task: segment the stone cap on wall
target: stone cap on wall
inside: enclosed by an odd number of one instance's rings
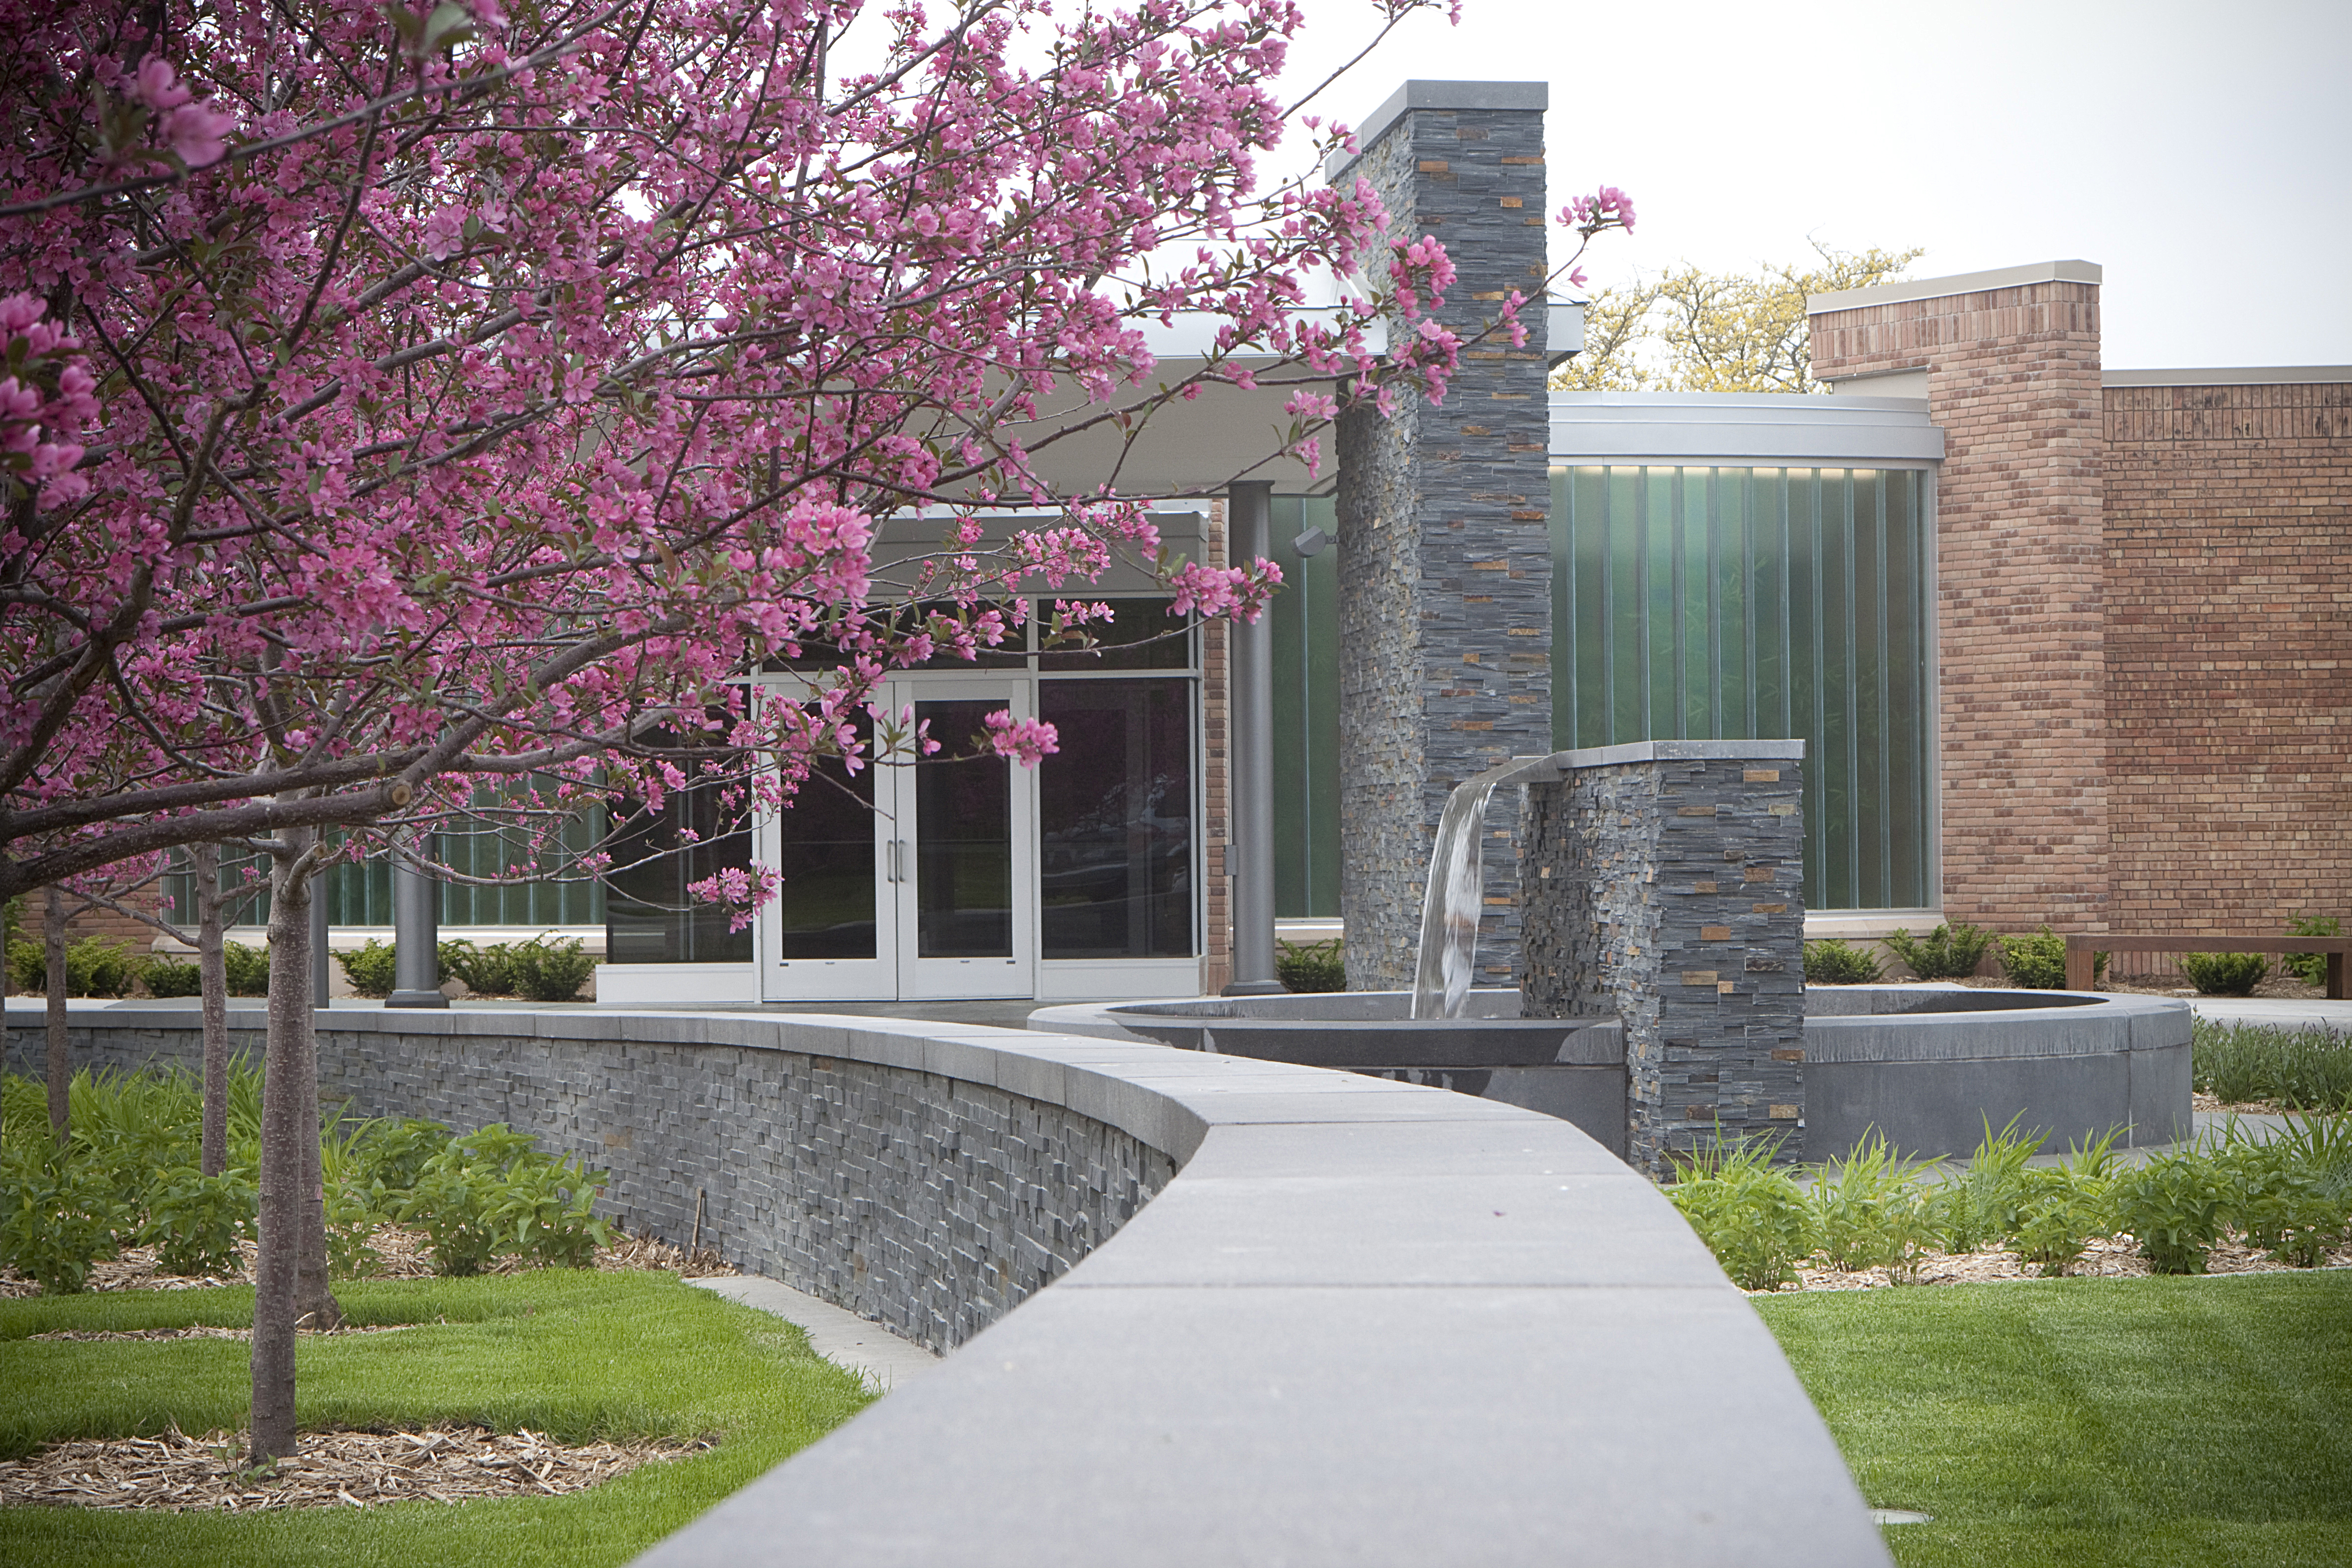
[[[1942,298],[2055,281],[2098,285],[2104,280],[2101,265],[2080,259],[2062,259],[1934,279],[1899,281],[1807,296],[1808,315],[1921,300]]]
[[[1549,108],[1549,83],[1545,81],[1519,81],[1407,79],[1354,131],[1359,150],[1368,150],[1410,110],[1526,110],[1541,112]],[[1326,163],[1326,179],[1336,184],[1363,153],[1333,153]]]

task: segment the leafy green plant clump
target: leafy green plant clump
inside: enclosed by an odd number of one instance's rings
[[[1941,923],[1925,938],[1916,938],[1900,927],[1884,939],[1885,946],[1921,980],[1956,979],[1974,975],[1982,959],[1997,940],[1993,933],[1964,922],[1957,927]]]
[[[2035,934],[2003,936],[1997,940],[1997,953],[2008,983],[2020,988],[2062,990],[2066,986],[2065,944],[2063,935],[2056,934],[2045,921]],[[2094,953],[2093,984],[2095,988],[2103,983],[2109,958],[2108,952],[2097,952]]]
[[[226,941],[223,945],[224,963],[228,994],[234,996],[267,996],[269,963],[268,949]]]
[[[1291,993],[1339,993],[1347,990],[1343,941],[1338,938],[1309,943],[1285,942],[1277,943],[1276,972],[1281,984]]]
[[[1872,984],[1881,978],[1884,965],[1879,960],[1839,939],[1828,938],[1806,942],[1803,946],[1805,984],[1831,985]]]
[[[2181,955],[2180,966],[2197,991],[2201,994],[2249,996],[2270,972],[2267,959],[2257,953],[2210,953],[2191,952]]]
[[[150,994],[160,999],[199,995],[201,992],[201,969],[197,963],[171,958],[156,958],[150,961],[143,977]]]
[[[120,997],[128,994],[147,967],[148,961],[125,942],[110,942],[95,935],[69,943],[66,949],[66,987],[68,996]],[[21,993],[42,994],[47,988],[46,953],[41,942],[22,941],[11,944],[6,954],[11,984]]]
[[[365,940],[359,948],[334,951],[333,957],[343,971],[354,992],[364,997],[380,998],[389,996],[396,984],[396,948],[372,937]]]
[[[2294,1029],[2193,1019],[2192,1024],[2192,1069],[2194,1087],[2230,1104],[2271,1102],[2289,1111],[2352,1112],[2352,1036],[2321,1025]]]
[[[2282,967],[2304,984],[2315,986],[2324,985],[2328,954],[2317,952],[2289,952],[2282,956]],[[2289,923],[2287,934],[2296,936],[2336,937],[2344,935],[2340,921],[2335,917],[2299,917]]]
[[[592,976],[597,962],[581,939],[541,937],[511,943],[477,944],[461,940],[441,942],[439,953],[442,972],[463,980],[473,994],[484,995],[520,995],[534,1001],[561,1002],[574,1000],[582,985]]]
[[[1813,1210],[1788,1172],[1774,1165],[1769,1145],[1745,1144],[1682,1164],[1666,1194],[1738,1285],[1748,1290],[1771,1290],[1793,1280],[1796,1265],[1812,1252],[1816,1244]]]

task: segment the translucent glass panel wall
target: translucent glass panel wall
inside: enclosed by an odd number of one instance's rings
[[[1931,609],[1927,596],[1932,534],[1923,471],[1885,469],[1580,466],[1553,470],[1554,733],[1560,746],[1595,747],[1649,739],[1803,738],[1807,745],[1805,897],[1809,909],[1914,909],[1932,906]]]
[[[1273,657],[1273,765],[1276,914],[1280,918],[1336,918],[1339,912],[1338,566],[1335,546],[1302,559],[1291,542],[1310,525],[1336,534],[1335,504],[1330,499],[1276,496],[1271,502],[1272,554],[1285,576],[1269,615]]]

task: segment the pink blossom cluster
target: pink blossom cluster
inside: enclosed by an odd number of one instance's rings
[[[198,837],[249,837],[288,821],[349,826],[354,855],[404,826],[475,814],[551,852],[577,812],[602,802],[650,812],[681,787],[726,789],[740,813],[783,808],[819,767],[874,761],[876,686],[895,668],[995,647],[1020,629],[1030,595],[1069,597],[1119,558],[1160,574],[1187,615],[1254,618],[1281,579],[1266,563],[1214,570],[1166,558],[1147,510],[1126,496],[1061,494],[1046,460],[1060,441],[1137,440],[1169,403],[1291,369],[1343,381],[1292,407],[1294,447],[1351,404],[1442,395],[1461,341],[1426,315],[1453,278],[1434,240],[1397,241],[1370,185],[1260,184],[1258,162],[1286,129],[1272,89],[1300,16],[1288,0],[1053,12],[1042,0],[890,10],[877,57],[849,75],[819,68],[861,0],[649,0],[625,12],[132,0],[0,0],[0,269],[11,357],[0,415],[8,483],[38,491],[1,535],[0,685],[0,895]],[[1158,375],[1141,328],[1182,309],[1219,317],[1218,351],[1181,374]],[[961,519],[938,553],[880,564],[877,521],[933,507]],[[1379,280],[1337,317],[1295,315],[1312,270]],[[989,537],[988,508],[1059,514]],[[1382,317],[1410,323],[1385,356],[1369,348]]]
[[[96,384],[76,341],[46,317],[46,302],[27,292],[0,299],[0,358],[10,373],[0,378],[0,481],[9,498],[30,492],[37,508],[52,508],[81,498],[89,482],[75,471],[87,449],[72,437],[97,414]],[[23,547],[23,538],[9,522],[0,521],[0,549],[11,552]]]
[[[759,910],[781,893],[782,879],[772,868],[755,865],[745,868],[730,867],[700,880],[688,884],[688,892],[698,901],[718,906],[729,912],[729,931],[738,932],[749,927]]]
[[[1058,752],[1058,735],[1054,724],[1033,718],[1016,718],[1008,710],[997,710],[983,716],[990,746],[997,755],[1017,761],[1024,767],[1034,767],[1044,756]]]

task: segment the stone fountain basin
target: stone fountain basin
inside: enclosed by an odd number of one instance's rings
[[[2056,1148],[2116,1133],[2118,1145],[2171,1142],[2190,1135],[2189,1006],[2179,999],[1910,984],[1807,989],[1802,1149],[1808,1160],[1840,1154],[1874,1131],[1909,1156],[1966,1155],[1989,1125],[2041,1133]],[[1181,1047],[1347,1070],[1453,1089],[1547,1112],[1571,1121],[1622,1157],[1627,1141],[1622,1033],[1614,1018],[1523,1019],[1516,989],[1474,990],[1463,1019],[1410,1020],[1408,992],[1352,993],[1062,1005],[1032,1014],[1031,1027],[1149,1038]]]

